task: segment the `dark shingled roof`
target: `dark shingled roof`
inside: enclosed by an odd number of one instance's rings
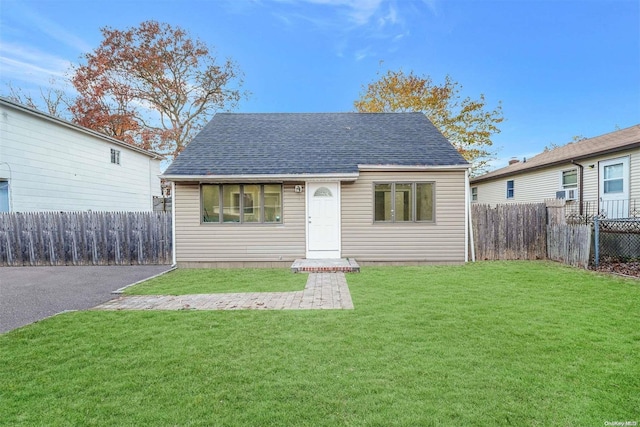
[[[212,119],[168,168],[164,175],[266,175],[352,173],[358,172],[357,164],[416,166],[467,165],[467,163],[448,141],[422,113],[280,113],[248,114],[218,113]]]

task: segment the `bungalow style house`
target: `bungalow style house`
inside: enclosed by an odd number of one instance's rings
[[[524,161],[512,160],[508,166],[470,180],[472,203],[490,204],[543,202],[547,199],[564,199],[568,212],[583,217],[598,215],[609,218],[640,217],[640,124],[627,128],[596,137],[568,144],[542,153]]]
[[[161,195],[160,176],[160,163],[162,158],[158,155],[20,104],[5,98],[0,98],[0,212],[69,211],[151,211],[153,207],[153,197]]]
[[[299,258],[353,258],[363,263],[463,263],[467,258],[468,180],[469,165],[422,113],[303,113],[241,114],[222,113],[216,115],[167,169],[163,177],[172,182],[174,225],[174,263],[182,267],[284,266]]]

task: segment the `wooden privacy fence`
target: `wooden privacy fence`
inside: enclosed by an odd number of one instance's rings
[[[553,200],[538,204],[503,204],[492,208],[488,205],[472,205],[472,224],[476,257],[479,260],[551,259],[587,269],[590,260],[591,242],[591,229],[589,225],[569,225],[564,222],[564,205]]]
[[[577,225],[557,224],[547,226],[547,250],[549,259],[562,262],[577,267],[587,268],[590,260],[591,238],[591,227],[588,225]]]
[[[476,204],[472,205],[472,225],[474,237],[474,244],[476,259],[481,260],[547,259],[546,235],[547,219],[547,213],[545,203],[539,204],[511,204],[497,205],[494,209],[488,205]]]
[[[152,201],[153,203],[153,211],[156,212],[171,212],[172,210],[172,198],[170,197],[156,197],[154,196]]]
[[[36,212],[32,213],[0,213],[0,266],[73,265],[120,265],[143,264],[170,264],[172,260],[172,233],[171,214],[167,212]]]

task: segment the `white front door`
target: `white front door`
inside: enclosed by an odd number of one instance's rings
[[[322,183],[310,182],[306,184],[307,204],[307,258],[340,258],[340,185],[336,182],[326,182]]]
[[[599,202],[600,213],[609,218],[625,218],[629,216],[629,157],[618,158],[599,162],[599,185],[600,189]]]

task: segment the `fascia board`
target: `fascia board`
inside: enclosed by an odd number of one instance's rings
[[[175,182],[189,182],[212,183],[226,182],[233,183],[253,183],[257,182],[264,183],[268,182],[303,181],[355,181],[359,178],[359,173],[347,173],[343,174],[286,174],[278,175],[264,174],[222,175],[161,175],[161,178]]]

